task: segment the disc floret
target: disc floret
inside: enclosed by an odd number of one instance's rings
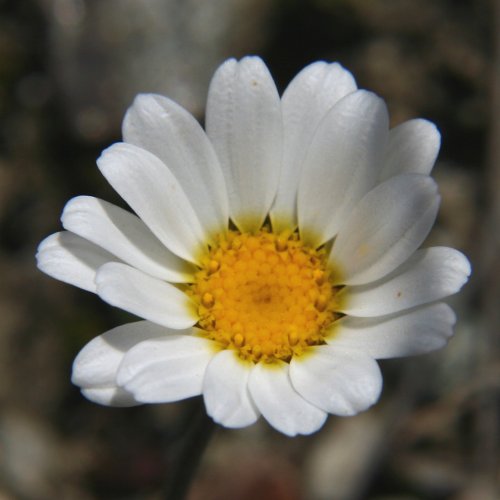
[[[297,232],[277,235],[266,227],[254,234],[231,231],[218,237],[217,242],[203,259],[201,268],[188,292],[198,305],[199,325],[206,337],[217,342],[223,348],[236,350],[243,360],[271,362],[278,360],[289,362],[293,356],[302,354],[307,347],[323,344],[327,327],[340,316],[336,311],[336,287],[332,285],[333,271],[326,266],[326,252],[324,248],[316,249],[304,245]]]

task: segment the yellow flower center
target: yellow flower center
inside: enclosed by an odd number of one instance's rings
[[[326,266],[326,251],[305,246],[296,232],[286,236],[274,234],[266,226],[256,234],[242,233],[233,230],[218,238],[217,245],[210,249],[203,261],[194,283],[189,286],[188,293],[198,305],[199,325],[206,337],[219,343],[223,348],[236,350],[243,360],[271,362],[277,360],[289,362],[294,355],[299,355],[309,346],[324,344],[327,327],[340,316],[336,311],[335,295],[338,288],[332,285],[332,270]]]

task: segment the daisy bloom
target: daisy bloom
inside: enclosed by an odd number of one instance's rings
[[[100,171],[135,214],[94,197],[82,196],[69,200],[61,216],[65,231],[51,235],[38,246],[38,267],[51,276],[99,295],[105,302],[141,317],[140,321],[116,327],[87,343],[74,362],[72,380],[89,400],[105,405],[120,406],[172,402],[202,394],[208,414],[219,424],[233,429],[252,425],[261,415],[277,430],[287,435],[308,434],[320,429],[329,413],[348,417],[366,409],[378,400],[383,382],[377,360],[423,353],[442,347],[451,335],[456,315],[441,299],[458,291],[470,275],[470,263],[458,250],[442,247],[419,249],[435,221],[440,198],[430,174],[440,146],[440,134],[432,123],[418,118],[390,129],[385,102],[370,91],[358,90],[352,75],[337,63],[316,62],[301,70],[280,97],[267,67],[257,56],[229,60],[218,68],[209,86],[205,131],[187,111],[166,97],[150,94],[138,95],[123,121],[123,141],[105,150],[97,161]]]

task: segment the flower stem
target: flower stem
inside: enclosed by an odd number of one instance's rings
[[[181,500],[185,499],[194,476],[197,470],[203,454],[215,429],[216,425],[211,418],[207,415],[202,399],[198,398],[192,412],[186,421],[184,435],[170,467],[169,474],[164,492],[166,500]]]

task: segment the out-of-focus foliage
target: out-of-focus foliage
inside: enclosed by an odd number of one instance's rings
[[[37,242],[59,228],[58,217],[66,200],[77,194],[92,194],[121,204],[94,166],[100,150],[120,137],[120,119],[137,91],[168,94],[201,118],[210,75],[225,57],[256,53],[266,60],[281,89],[302,66],[317,59],[338,60],[354,73],[360,86],[374,90],[387,100],[394,124],[419,115],[433,120],[443,132],[443,147],[435,172],[443,198],[439,219],[429,243],[459,247],[473,259],[474,277],[463,293],[452,302],[460,317],[455,337],[445,351],[412,360],[387,361],[382,364],[386,386],[378,407],[351,419],[332,418],[316,436],[290,440],[259,424],[242,431],[218,431],[207,452],[189,498],[208,500],[217,499],[338,500],[373,499],[486,500],[499,498],[499,325],[494,321],[500,268],[495,237],[492,186],[499,186],[498,167],[500,160],[490,147],[500,116],[494,90],[500,69],[499,54],[495,52],[495,33],[500,30],[493,1],[458,0],[218,0],[213,2],[162,0],[0,0],[0,395],[0,499],[111,499],[158,498],[194,402],[128,409],[103,408],[87,402],[69,382],[72,359],[88,339],[130,319],[90,295],[37,273],[33,260]]]

